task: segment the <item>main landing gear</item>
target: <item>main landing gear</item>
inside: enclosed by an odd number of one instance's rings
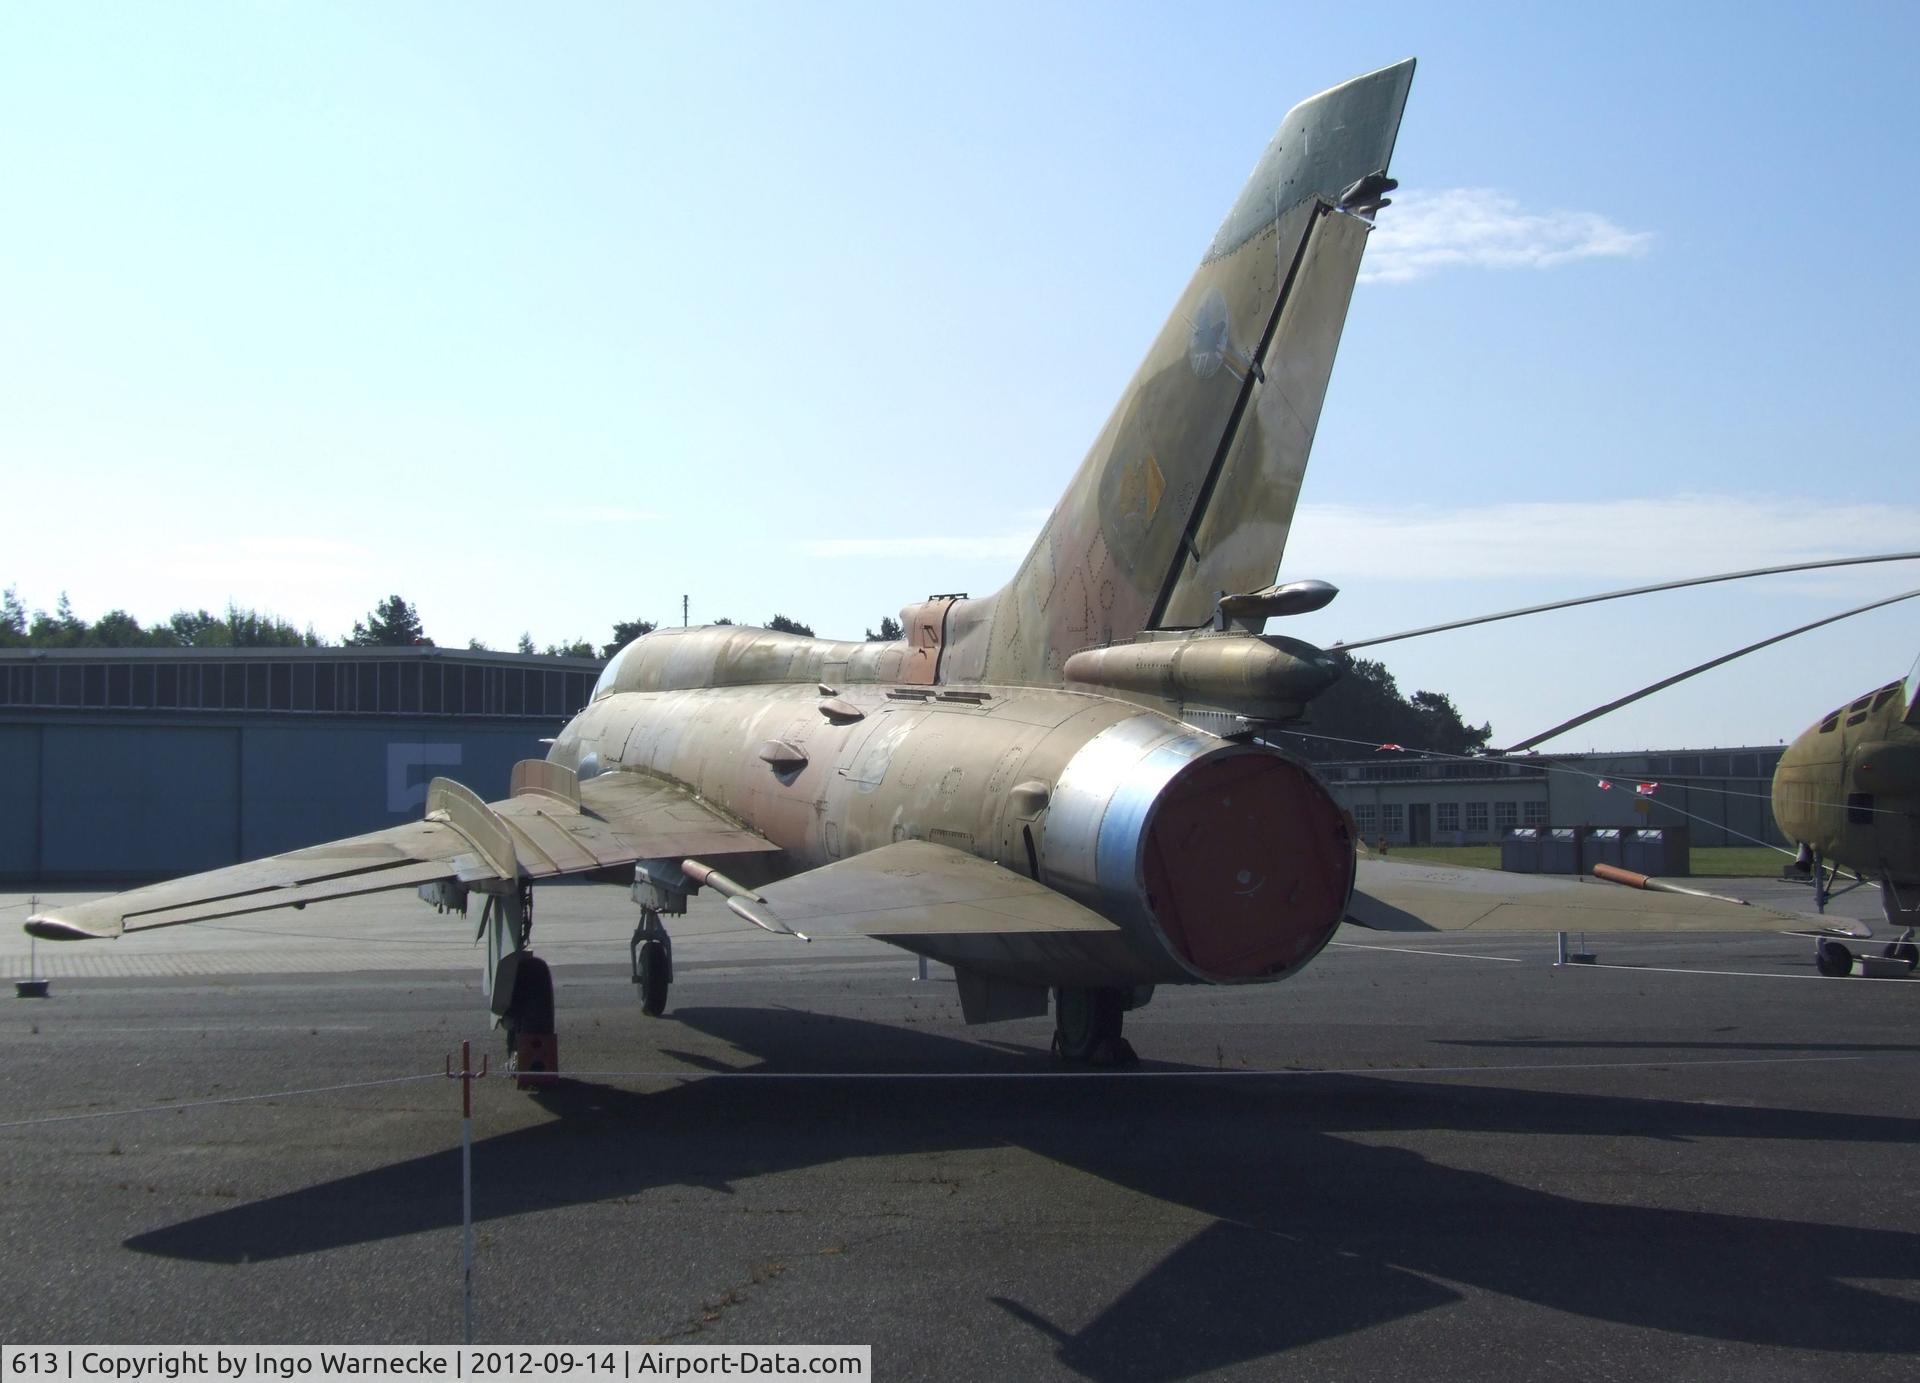
[[[487,945],[490,1007],[506,1039],[508,1067],[521,1085],[559,1073],[553,980],[549,966],[529,950],[533,916],[532,885],[527,881],[513,881],[505,890],[488,892],[479,930]]]
[[[1124,1013],[1134,1005],[1134,992],[1131,988],[1103,987],[1057,987],[1052,991],[1056,1023],[1052,1050],[1065,1063],[1101,1067],[1115,1067],[1137,1065],[1138,1057],[1122,1034]]]
[[[637,986],[643,1013],[651,1018],[660,1016],[665,1012],[672,975],[671,940],[663,924],[660,912],[651,907],[642,906],[640,922],[631,939],[632,983]]]
[[[1916,944],[1914,929],[1908,928],[1897,941],[1884,944],[1879,957],[1861,961],[1862,972],[1876,978],[1898,977],[1901,966],[1908,974],[1920,967],[1920,944]],[[1816,970],[1824,977],[1844,977],[1853,974],[1856,959],[1853,951],[1843,942],[1833,939],[1821,939],[1816,948]]]

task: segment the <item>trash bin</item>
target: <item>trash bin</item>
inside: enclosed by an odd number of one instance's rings
[[[1574,828],[1554,828],[1547,831],[1541,842],[1539,872],[1549,874],[1576,874],[1580,872],[1580,847],[1579,832]]]
[[[1623,848],[1625,868],[1656,877],[1686,877],[1690,872],[1690,839],[1687,827],[1641,828],[1628,832]]]
[[[1541,831],[1537,828],[1510,828],[1501,841],[1501,869],[1506,872],[1539,873],[1541,866]]]
[[[1594,828],[1588,830],[1582,842],[1582,874],[1590,874],[1596,864],[1604,864],[1616,867],[1624,867],[1624,852],[1623,831],[1619,828]]]

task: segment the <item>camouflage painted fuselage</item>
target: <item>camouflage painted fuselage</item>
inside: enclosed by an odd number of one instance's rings
[[[1910,687],[1895,681],[1840,708],[1800,735],[1781,757],[1773,779],[1772,800],[1777,823],[1791,840],[1810,846],[1826,859],[1882,882],[1889,918],[1910,926],[1920,905],[1920,726],[1915,725],[1917,708],[1909,704]]]
[[[628,647],[608,668],[592,702],[557,739],[549,756],[583,776],[632,770],[680,782],[778,847],[778,854],[739,858],[728,868],[749,883],[763,883],[908,839],[940,843],[1040,880],[1118,924],[1118,934],[924,939],[900,944],[1016,983],[1107,985],[1260,980],[1289,975],[1320,949],[1336,927],[1353,882],[1353,848],[1343,818],[1311,770],[1275,750],[1220,739],[1137,702],[1066,689],[969,684],[905,685],[891,679],[909,653],[903,645],[833,643],[743,627],[651,633]]]

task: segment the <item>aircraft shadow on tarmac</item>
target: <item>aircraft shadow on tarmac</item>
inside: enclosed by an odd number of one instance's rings
[[[1883,1143],[1890,1175],[1920,1137],[1920,1119],[1518,1090],[1376,1077],[1110,1083],[991,1080],[1001,1058],[977,1044],[875,1024],[780,1010],[682,1010],[677,1020],[759,1055],[765,1071],[983,1071],[987,1080],[809,1081],[708,1080],[640,1093],[575,1081],[536,1095],[555,1119],[475,1143],[476,1219],[491,1220],[680,1185],[720,1188],[769,1174],[856,1157],[1013,1145],[1145,1196],[1185,1206],[1216,1218],[1077,1330],[1058,1327],[1040,1305],[991,1298],[1012,1317],[1052,1337],[1061,1363],[1095,1378],[1176,1379],[1403,1317],[1458,1299],[1453,1281],[1584,1317],[1714,1339],[1816,1350],[1920,1353],[1920,1304],[1849,1282],[1920,1278],[1920,1234],[1761,1217],[1607,1204],[1544,1191],[1341,1136],[1380,1131],[1460,1130],[1528,1135]],[[450,1149],[190,1220],[127,1240],[139,1252],[222,1264],[283,1258],[457,1225],[457,1151]]]

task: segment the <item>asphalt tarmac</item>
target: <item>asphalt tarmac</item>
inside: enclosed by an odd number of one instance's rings
[[[966,1029],[948,975],[874,942],[796,942],[744,929],[702,901],[675,927],[678,976],[667,1018],[643,1018],[625,967],[633,910],[617,888],[542,889],[535,947],[556,963],[564,1083],[526,1094],[495,1073],[475,1086],[476,1338],[483,1342],[872,1343],[875,1378],[1912,1378],[1920,1346],[1920,980],[1818,979],[1807,940],[1773,935],[1596,937],[1599,965],[1554,969],[1552,937],[1342,935],[1306,973],[1277,987],[1163,990],[1127,1023],[1143,1061],[1135,1072],[1060,1074],[1045,1019]],[[460,1320],[459,1088],[440,1073],[464,1037],[493,1057],[469,924],[398,896],[36,952],[51,998],[0,1001],[0,1336],[10,1343],[457,1342]],[[17,894],[0,898],[0,966],[25,971]]]

